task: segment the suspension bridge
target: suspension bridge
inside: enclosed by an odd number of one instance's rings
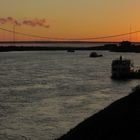
[[[140,30],[135,31],[131,32],[133,31],[130,32],[118,34],[111,35],[105,36],[91,37],[77,38],[63,38],[59,37],[61,38],[55,38],[54,36],[54,38],[46,36],[42,36],[33,34],[29,34],[21,32],[19,32],[15,31],[15,27],[14,26],[13,30],[11,30],[4,28],[0,28],[1,31],[3,31],[13,34],[13,41],[15,41],[15,35],[19,35],[28,37],[32,37],[38,39],[43,39],[57,41],[59,40],[64,41],[87,41],[96,40],[107,39],[112,38],[121,37],[134,34],[140,33]]]

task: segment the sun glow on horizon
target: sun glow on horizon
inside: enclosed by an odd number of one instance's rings
[[[104,0],[93,0],[95,1],[87,0],[78,0],[74,1],[74,0],[69,1],[63,0],[56,1],[52,0],[29,0],[31,1],[26,0],[22,1],[23,0],[13,0],[9,2],[9,0],[2,0],[0,8],[1,8],[0,17],[0,27],[5,28],[9,30],[13,30],[13,24],[16,24],[15,31],[24,33],[28,34],[45,37],[56,38],[63,38],[67,39],[72,38],[72,39],[79,38],[94,38],[104,36],[108,36],[120,34],[124,33],[128,33],[130,30],[130,25],[132,25],[132,32],[135,31],[140,30],[140,23],[138,14],[140,11],[139,7],[140,1],[138,0],[119,0],[115,1],[109,0],[108,1]],[[0,41],[11,41],[13,34],[0,30]],[[126,36],[102,39],[101,41],[113,41],[130,40],[130,36],[126,34]],[[16,40],[47,40],[44,38],[28,37],[20,35],[16,35]],[[139,33],[131,35],[131,41],[140,41]],[[99,39],[95,39],[91,41],[100,41]]]

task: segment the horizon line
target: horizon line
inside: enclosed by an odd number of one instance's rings
[[[64,41],[58,40],[60,41],[56,40],[50,41],[45,40],[47,41],[42,41],[36,40],[32,41],[24,40],[26,41],[19,40],[21,41],[0,41],[0,43],[119,43],[123,41],[77,41],[79,40],[75,41],[76,40],[72,41]],[[132,41],[132,43],[140,43],[138,40],[138,42],[136,41]],[[127,40],[122,40],[125,41],[129,41]]]

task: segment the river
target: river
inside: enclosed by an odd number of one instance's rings
[[[140,83],[140,80],[114,81],[110,78],[111,74],[111,63],[113,59],[117,58],[121,55],[126,58],[129,58],[133,60],[136,66],[140,66],[140,55],[137,53],[119,53],[104,51],[99,51],[98,53],[103,55],[103,57],[95,58],[90,58],[89,55],[91,51],[75,51],[74,53],[65,51],[25,51],[21,52],[0,52],[0,139],[5,140],[52,140],[60,136],[68,131],[86,118],[94,114],[116,100],[130,93],[132,88],[133,87]]]

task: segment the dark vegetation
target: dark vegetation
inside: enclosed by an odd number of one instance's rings
[[[136,86],[132,91],[132,93],[127,96],[123,98],[118,100],[96,114],[90,117],[71,130],[66,134],[56,140],[105,140],[124,140],[128,139],[135,140],[139,140],[140,138],[140,86]]]
[[[103,47],[99,48],[101,47],[58,47],[56,46],[57,47],[52,46],[54,47],[44,46],[46,47],[42,46],[44,47],[40,46],[39,47],[37,46],[1,46],[0,48],[0,52],[16,51],[37,51],[52,50],[107,50]]]
[[[65,43],[70,43],[68,44],[72,43],[79,44],[87,43],[85,44],[90,43],[99,43],[99,42],[80,42],[76,41],[72,42],[65,42],[61,41],[57,42],[58,41],[50,42],[43,42],[39,41],[29,42],[25,42],[19,41],[20,42],[15,42],[15,43],[19,43],[23,44],[22,43],[26,44],[28,43],[29,46],[15,46],[14,47],[14,42],[0,42],[2,44],[6,44],[11,43],[11,45],[13,44],[13,46],[5,46],[0,46],[0,52],[17,51],[36,51],[53,50],[70,50],[68,49],[75,50],[104,50],[118,52],[138,52],[139,54],[140,50],[140,45],[134,45],[130,42],[129,41],[125,41],[121,42],[118,46],[118,43],[110,43],[110,41],[107,45],[107,42],[101,42],[100,43],[104,43],[106,44],[102,46],[84,47],[65,47]],[[59,47],[57,45],[52,47],[53,46],[49,46],[49,44],[53,43],[63,43],[63,46]],[[32,46],[32,43],[38,44],[39,43],[47,43],[47,45],[45,46]]]

